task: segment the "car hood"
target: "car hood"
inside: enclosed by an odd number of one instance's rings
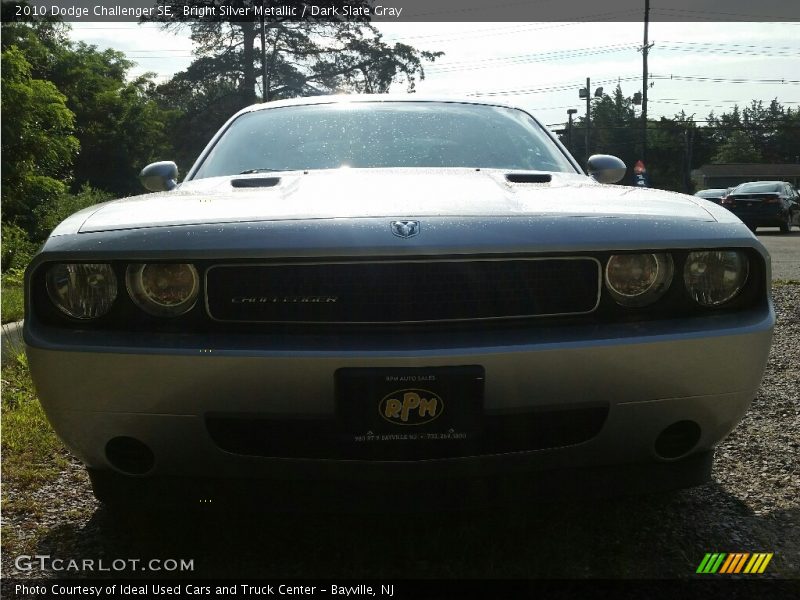
[[[451,216],[468,217],[562,216],[567,217],[681,219],[699,221],[715,221],[706,201],[689,196],[658,190],[599,184],[581,174],[513,172],[551,180],[543,183],[512,183],[507,180],[508,171],[467,169],[338,169],[306,172],[286,172],[210,178],[186,182],[171,192],[147,194],[106,203],[81,214],[79,231],[84,233],[139,228],[199,224],[320,219],[443,217]]]

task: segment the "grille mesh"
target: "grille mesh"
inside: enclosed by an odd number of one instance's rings
[[[230,265],[211,267],[206,276],[206,294],[210,316],[221,321],[342,323],[391,323],[483,319],[589,313],[597,306],[600,274],[598,262],[588,258],[553,259],[526,259],[454,261],[364,262],[320,264]]]

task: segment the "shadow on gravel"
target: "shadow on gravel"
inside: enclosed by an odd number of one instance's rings
[[[697,488],[668,495],[593,501],[538,504],[510,508],[428,513],[404,512],[391,505],[379,513],[343,514],[242,514],[235,510],[152,515],[116,515],[100,507],[82,529],[60,526],[41,539],[36,552],[59,557],[126,558],[194,559],[193,573],[162,573],[166,576],[310,578],[650,578],[692,577],[705,552],[776,552],[768,576],[798,577],[796,533],[800,520],[798,509],[758,516],[714,482]],[[123,572],[112,575],[155,577],[163,574]]]

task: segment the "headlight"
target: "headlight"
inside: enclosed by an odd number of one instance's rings
[[[103,316],[109,311],[117,295],[117,279],[110,264],[98,264],[62,263],[50,267],[46,274],[46,287],[51,301],[63,312],[73,318],[86,320]]]
[[[199,276],[194,266],[190,264],[135,264],[128,267],[126,274],[126,283],[129,295],[142,310],[154,316],[170,317],[182,315],[190,310],[195,304],[199,289]]]
[[[735,251],[701,251],[690,253],[687,258],[684,270],[684,281],[690,296],[698,303],[704,306],[718,306],[730,300],[738,294],[746,282],[749,272],[749,260],[743,253]]]
[[[667,254],[625,254],[623,255],[613,255],[609,258],[605,271],[605,278],[606,286],[614,300],[623,306],[636,307],[642,307],[653,303],[659,299],[669,287],[673,274],[673,262],[671,256]]]

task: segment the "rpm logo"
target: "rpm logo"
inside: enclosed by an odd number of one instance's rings
[[[431,422],[443,412],[444,406],[442,399],[436,394],[427,390],[417,389],[405,389],[393,392],[384,397],[379,404],[379,412],[382,418],[391,423],[398,425],[421,425]]]

